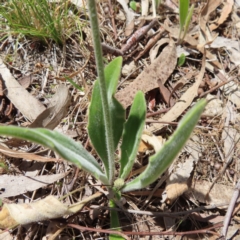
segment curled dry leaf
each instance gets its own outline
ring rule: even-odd
[[[141,138],[142,138],[142,140],[153,148],[155,152],[158,152],[162,147],[165,141],[161,136],[158,137],[153,134],[149,133],[149,134],[144,133]]]
[[[229,15],[232,11],[233,6],[234,2],[233,0],[225,0],[227,1],[222,1],[222,2],[224,5],[222,9],[220,17],[218,18],[216,22],[213,22],[210,26],[210,28],[212,31],[216,29],[223,23],[226,21]],[[217,2],[215,1],[213,0],[213,2]]]
[[[131,83],[125,88],[117,93],[115,96],[126,109],[131,104],[138,90],[140,90],[145,93],[149,91],[158,87],[158,80],[160,79],[163,85],[165,83],[175,68],[177,60],[176,53],[176,46],[172,40],[167,47],[165,47],[159,57],[155,59],[151,65],[146,67],[142,73]]]
[[[66,115],[71,101],[71,97],[68,90],[67,86],[60,84],[55,95],[52,98],[50,102],[50,106],[39,115],[29,126],[31,128],[43,127],[44,128],[53,129],[58,126],[58,125],[61,121]]]
[[[128,64],[124,64],[124,66],[122,68],[122,75],[125,77],[129,75],[134,72],[137,68],[135,63],[136,62],[132,61]]]
[[[206,5],[203,8],[200,15],[199,24],[203,34],[204,34],[203,38],[204,36],[205,41],[209,41],[211,39],[207,39],[209,38],[208,28],[207,30],[207,24],[210,14],[221,4],[222,0],[208,0]]]
[[[151,63],[155,60],[157,55],[159,51],[159,48],[163,46],[165,44],[169,43],[169,38],[162,38],[153,46],[155,47],[152,47],[149,53],[149,55]]]
[[[0,214],[0,229],[8,229],[18,225],[23,225],[35,222],[57,218],[61,217],[68,214],[72,214],[74,212],[69,211],[68,207],[63,204],[58,200],[54,197],[50,195],[44,199],[32,203],[24,204],[4,204],[4,205]]]
[[[81,210],[85,204],[94,199],[102,195],[102,193],[98,192],[78,203],[70,206],[67,206],[60,202],[58,199],[51,195],[41,200],[32,203],[24,204],[4,204],[4,205],[0,214],[0,229],[9,229],[18,225],[23,225],[31,223],[40,221],[53,219],[62,217],[66,215],[70,215],[75,213]]]

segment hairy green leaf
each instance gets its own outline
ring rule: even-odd
[[[128,119],[125,124],[124,127],[123,138],[121,148],[121,157],[120,162],[121,166],[120,170],[120,174],[119,176],[123,179],[125,179],[128,175],[132,169],[133,164],[136,156],[142,132],[144,127],[146,111],[146,105],[144,95],[142,92],[138,92],[135,97],[130,111]]]
[[[57,153],[64,159],[69,161],[73,163],[80,168],[88,172],[103,183],[105,184],[109,184],[107,179],[100,166],[91,154],[87,151],[85,149],[81,144],[76,142],[72,139],[56,131],[52,131],[47,129],[39,128],[34,129],[24,128],[13,126],[0,126],[0,135],[10,136],[26,140],[40,144],[49,148]]]
[[[100,81],[96,80],[93,91],[91,103],[89,109],[89,117],[88,128],[89,136],[94,147],[104,164],[106,172],[108,176],[110,171],[109,167],[107,143],[106,138],[109,138],[111,136],[106,136],[106,127],[104,123],[103,114],[103,107],[100,100],[101,100],[99,82]],[[121,104],[115,99],[114,94],[116,90],[118,81],[120,75],[122,63],[122,58],[118,57],[108,64],[104,71],[107,91],[107,97],[110,109],[111,124],[113,131],[113,139],[111,140],[114,144],[114,150],[116,149],[122,133],[125,120],[125,111]],[[114,159],[109,160],[114,162]]]
[[[201,100],[189,111],[187,113],[180,122],[177,129],[170,139],[166,142],[161,150],[150,158],[149,163],[146,169],[136,178],[130,182],[126,184],[122,191],[125,192],[144,188],[155,181],[170,165],[183,147],[190,136],[202,113],[207,103],[205,99]]]

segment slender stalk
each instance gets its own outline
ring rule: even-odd
[[[112,124],[110,114],[110,109],[107,97],[107,92],[104,74],[104,69],[102,51],[99,29],[97,13],[96,7],[95,0],[88,0],[89,18],[90,16],[91,27],[93,39],[93,44],[94,46],[96,63],[99,82],[101,99],[102,104],[103,108],[104,122],[106,128],[105,139],[106,137],[107,151],[107,155],[108,159],[107,160],[109,165],[109,169],[106,169],[106,170],[110,184],[114,183],[113,182],[114,166],[114,146],[113,137]]]

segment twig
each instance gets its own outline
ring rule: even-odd
[[[128,39],[126,44],[121,48],[121,50],[124,54],[126,52],[134,46],[137,42],[138,41],[154,26],[157,22],[157,19],[155,19],[151,21],[148,25],[143,27],[139,29]]]
[[[231,218],[235,205],[239,196],[240,188],[240,180],[238,180],[238,182],[236,186],[235,190],[231,199],[231,201],[228,208],[227,212],[224,219],[222,231],[222,236],[226,237],[228,228]]]
[[[148,42],[144,48],[143,51],[141,51],[135,59],[135,61],[139,60],[142,56],[146,54],[156,43],[162,36],[166,31],[166,30],[161,27],[160,28],[160,29],[158,33],[154,36],[150,38]]]
[[[145,215],[157,217],[161,216],[164,217],[164,216],[169,217],[181,217],[179,216],[190,214],[194,212],[199,212],[201,211],[214,209],[222,207],[229,205],[229,203],[224,203],[220,204],[215,204],[207,206],[204,206],[189,210],[185,211],[175,212],[155,212],[149,211],[135,210],[129,209],[125,210],[118,208],[111,208],[112,209],[118,211],[126,211],[129,213],[137,214],[141,215]],[[97,207],[98,209],[110,210],[111,209],[109,207],[101,206],[102,207]],[[96,208],[96,207],[93,207],[92,205],[92,208]]]
[[[219,223],[213,226],[203,229],[190,231],[186,232],[165,231],[161,232],[135,232],[125,231],[121,232],[110,230],[100,229],[85,227],[74,224],[67,224],[68,227],[70,227],[78,229],[81,231],[89,231],[105,233],[112,234],[116,234],[121,236],[125,238],[125,239],[129,239],[126,235],[145,236],[151,236],[155,235],[159,236],[166,235],[164,236],[175,235],[182,236],[187,235],[198,234],[202,233],[203,234],[211,234],[219,236],[219,234],[213,231],[209,231],[212,229],[215,229],[221,227],[222,225],[223,224]]]
[[[214,87],[207,91],[203,93],[199,96],[201,98],[205,96],[209,93],[210,93],[216,90],[226,84],[234,80],[233,79],[232,77],[230,80],[223,82]]]
[[[105,44],[106,43],[101,43],[102,49],[104,53],[109,53],[116,56],[122,56],[123,54],[124,53],[120,50]]]
[[[99,229],[93,228],[80,226],[75,224],[67,224],[68,228],[69,227],[75,228],[81,231],[87,231],[98,232],[103,233],[114,234],[124,237],[126,239],[130,240],[125,234],[119,231],[109,230],[105,229],[101,229],[97,228]]]
[[[146,114],[146,118],[158,115],[169,111],[171,108],[166,108],[152,113],[148,113]]]

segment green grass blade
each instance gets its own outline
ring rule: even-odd
[[[180,30],[182,31],[184,27],[186,19],[188,14],[189,6],[189,0],[179,0],[179,10],[180,26]]]
[[[26,140],[37,143],[49,148],[57,153],[64,159],[75,164],[77,166],[88,172],[103,183],[105,184],[109,184],[107,179],[100,166],[91,154],[80,144],[76,142],[72,139],[56,131],[52,131],[47,129],[39,128],[34,129],[24,128],[12,126],[0,126],[0,135],[10,136]]]
[[[130,182],[126,184],[122,191],[125,192],[144,188],[155,181],[162,173],[164,173],[184,146],[186,142],[190,136],[202,113],[207,103],[205,99],[201,100],[190,110],[187,113],[180,122],[178,128],[172,136],[164,145],[162,149],[150,158],[149,163],[146,169],[136,178]]]
[[[185,23],[184,29],[184,33],[182,39],[182,41],[185,37],[188,30],[189,26],[193,13],[194,9],[194,5],[192,4],[188,13]]]
[[[142,132],[144,127],[146,111],[146,105],[144,95],[142,92],[138,92],[135,97],[130,111],[128,119],[125,124],[124,127],[123,138],[121,148],[121,157],[120,162],[121,166],[120,171],[120,175],[119,173],[120,178],[125,179],[128,175],[132,169],[137,152]]]

